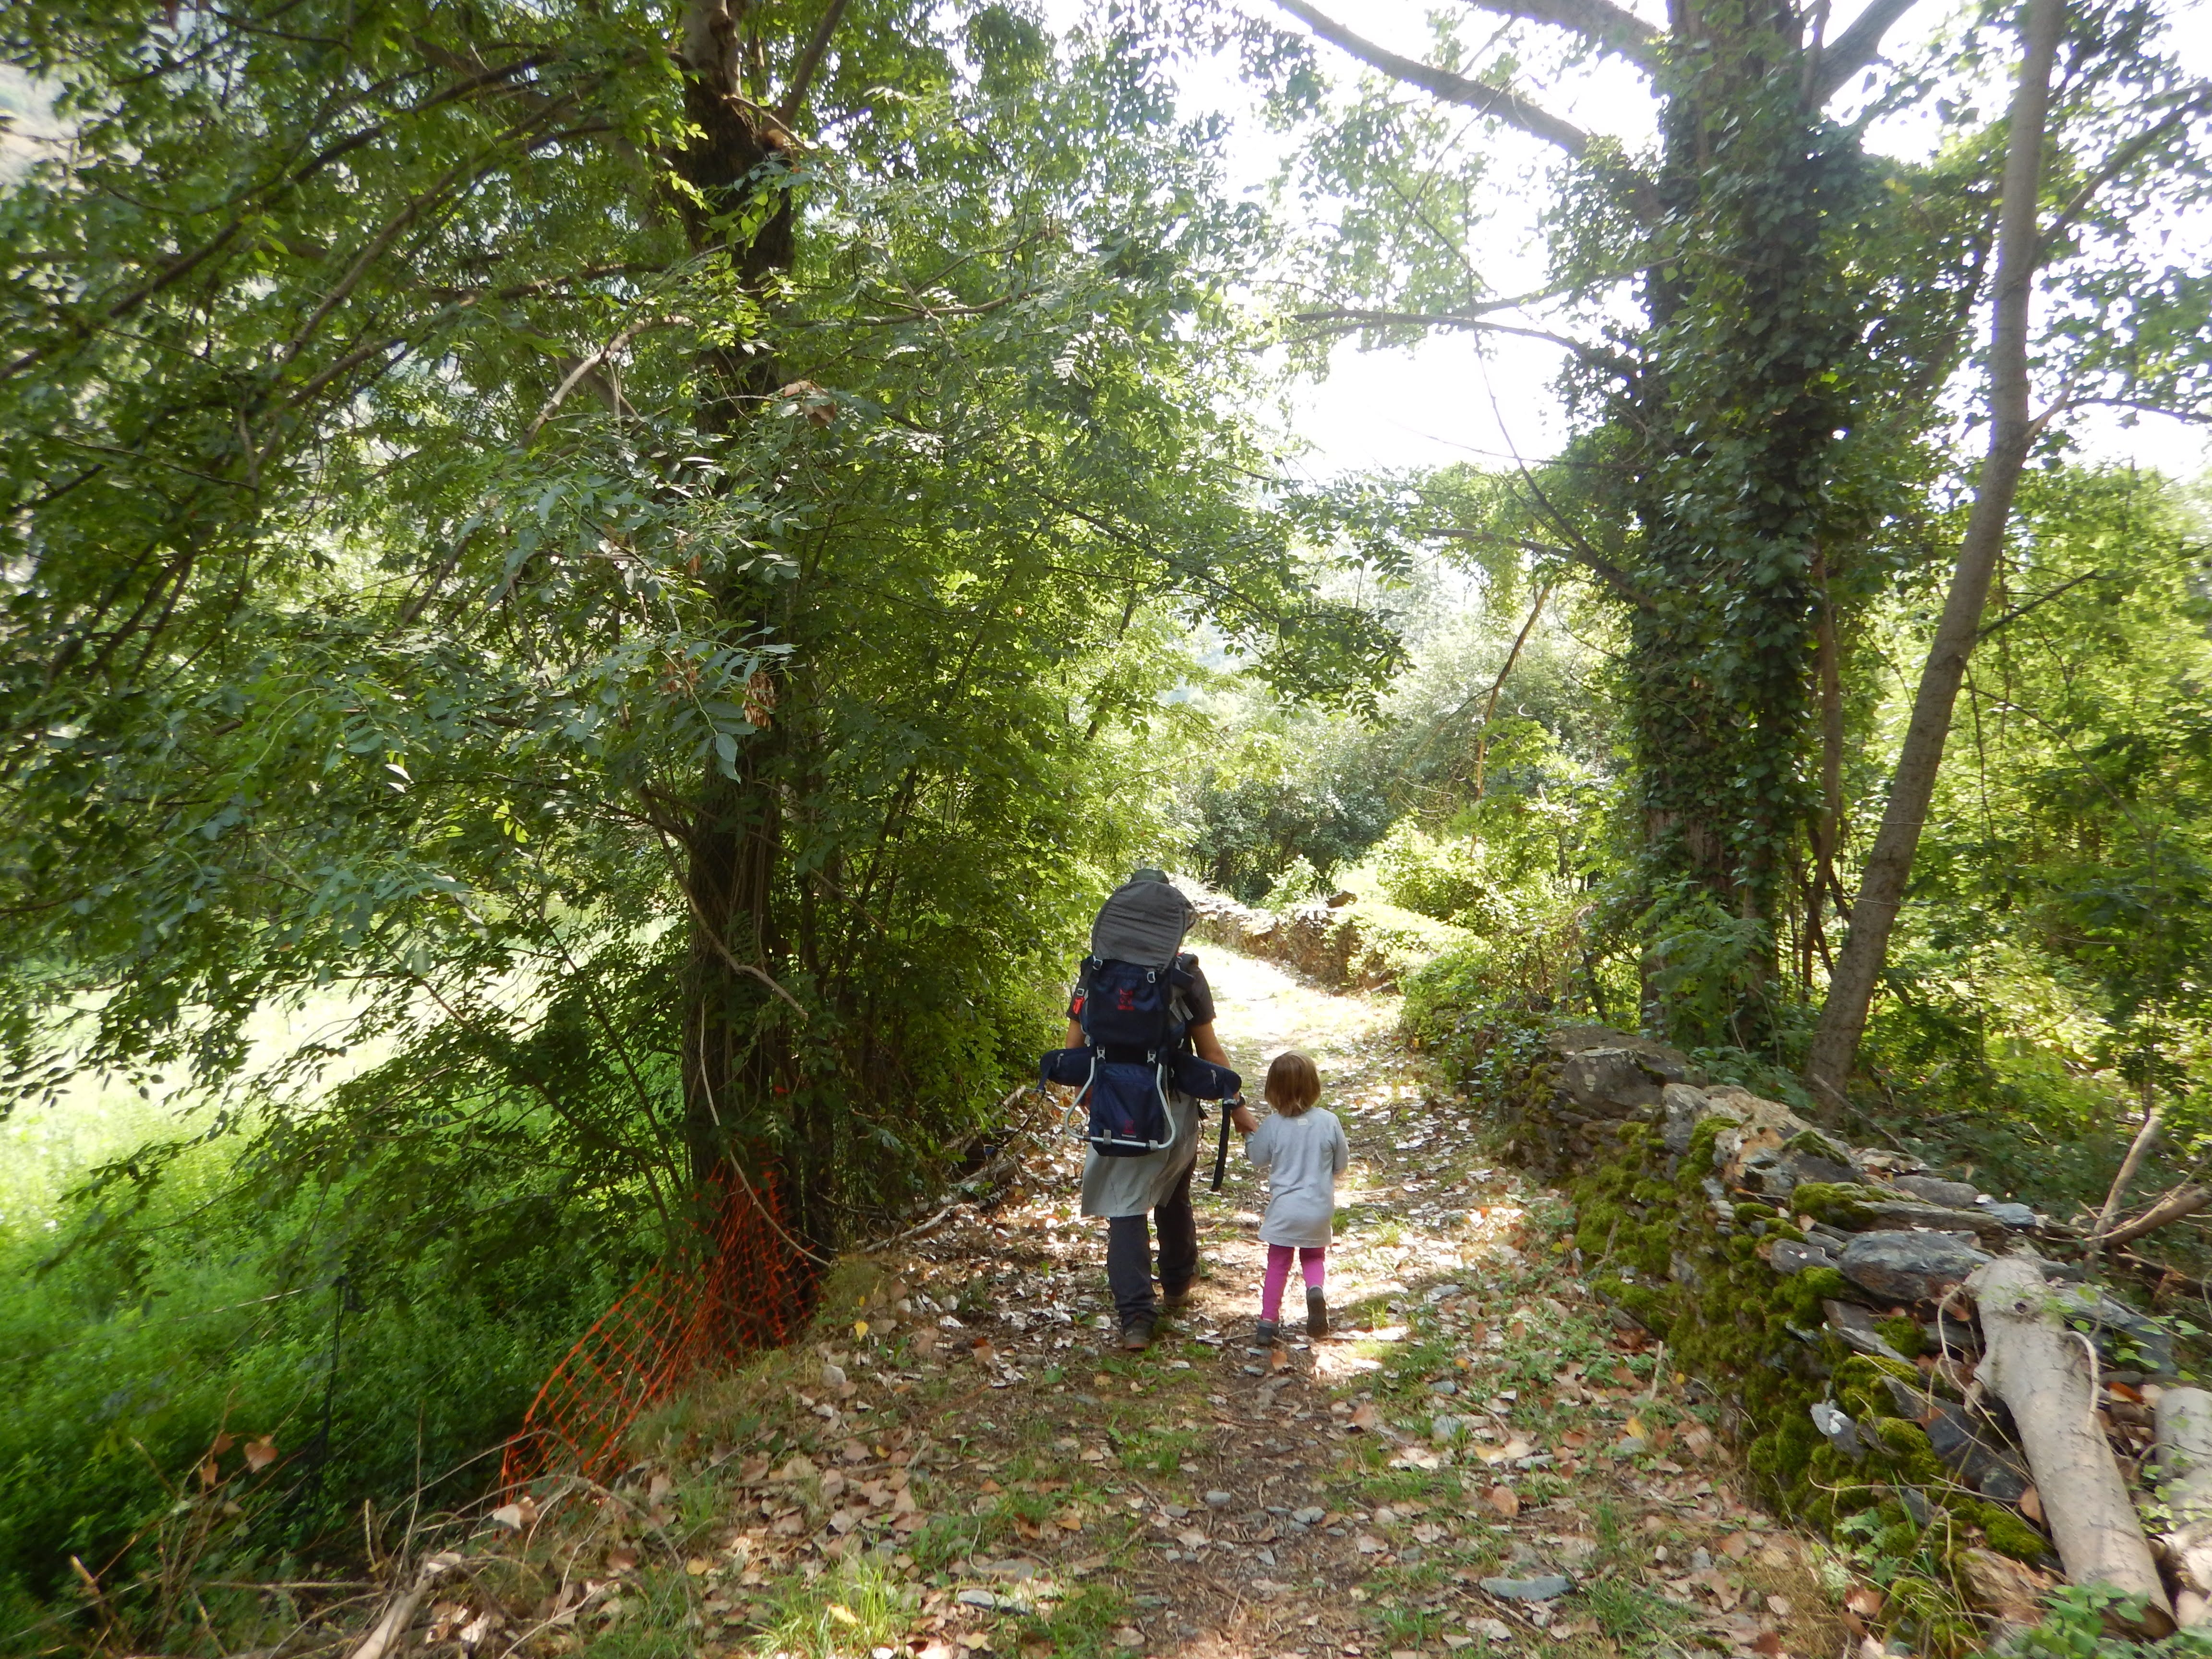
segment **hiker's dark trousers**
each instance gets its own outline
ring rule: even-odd
[[[1109,1282],[1122,1327],[1153,1322],[1158,1315],[1152,1284],[1152,1246],[1146,1215],[1109,1217],[1107,1263]],[[1158,1277],[1164,1291],[1171,1297],[1186,1288],[1195,1276],[1198,1256],[1197,1234],[1190,1188],[1197,1162],[1194,1158],[1169,1196],[1151,1213],[1158,1232]]]

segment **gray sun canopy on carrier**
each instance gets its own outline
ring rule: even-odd
[[[1194,913],[1191,902],[1158,870],[1139,870],[1106,900],[1095,921],[1091,939],[1091,955],[1103,961],[1120,961],[1151,966],[1164,966],[1179,952]]]

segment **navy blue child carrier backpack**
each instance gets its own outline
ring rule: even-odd
[[[1092,952],[1081,966],[1078,1017],[1085,1046],[1052,1051],[1042,1057],[1041,1081],[1080,1085],[1075,1103],[1088,1109],[1085,1138],[1103,1157],[1139,1157],[1165,1149],[1174,1139],[1165,1094],[1171,1086],[1196,1099],[1223,1099],[1237,1093],[1238,1075],[1192,1054],[1176,992],[1192,988],[1194,958],[1179,954],[1190,914],[1188,901],[1158,872],[1140,872],[1109,899],[1092,929]]]

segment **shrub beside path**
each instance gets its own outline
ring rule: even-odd
[[[1266,1353],[1250,1345],[1264,1251],[1255,1237],[1263,1196],[1235,1148],[1224,1193],[1200,1198],[1202,1275],[1194,1306],[1140,1357],[1119,1352],[1103,1273],[1103,1229],[1076,1212],[1079,1143],[1048,1138],[1022,1161],[1018,1187],[902,1244],[840,1264],[811,1342],[775,1353],[657,1415],[636,1439],[638,1462],[614,1487],[507,1508],[479,1540],[502,1564],[447,1589],[430,1633],[450,1640],[478,1621],[474,1651],[775,1655],[1404,1655],[1468,1650],[1579,1657],[1660,1651],[1829,1659],[1850,1644],[1836,1565],[1754,1504],[1714,1431],[1719,1404],[1583,1292],[1566,1252],[1565,1213],[1557,1198],[1495,1164],[1469,1103],[1439,1097],[1395,1038],[1395,998],[1315,990],[1272,964],[1212,949],[1203,953],[1231,1054],[1248,1077],[1285,1045],[1312,1053],[1352,1145],[1329,1267],[1335,1334]]]

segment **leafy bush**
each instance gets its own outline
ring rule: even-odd
[[[1186,862],[1213,888],[1249,904],[1309,896],[1333,878],[1340,867],[1361,857],[1387,830],[1395,814],[1362,727],[1309,718],[1291,722],[1265,710],[1262,718],[1296,732],[1263,724],[1223,742],[1212,736],[1204,754],[1194,757],[1178,788],[1181,816],[1189,827]]]
[[[1346,965],[1354,982],[1403,984],[1443,955],[1465,946],[1468,939],[1465,929],[1396,907],[1369,902],[1361,903],[1349,911],[1347,924],[1358,931]]]
[[[1272,881],[1264,900],[1267,908],[1281,909],[1314,900],[1322,893],[1326,884],[1321,873],[1303,854],[1295,856]]]
[[[2116,1634],[2107,1612],[2124,1617],[2140,1616],[2143,1607],[2142,1597],[2131,1597],[2107,1584],[2064,1585],[2051,1594],[2043,1621],[2016,1637],[2008,1646],[2020,1659],[2212,1659],[2212,1629],[2201,1626],[2179,1630],[2157,1641],[2136,1640]]]
[[[1470,838],[1431,836],[1411,818],[1401,821],[1377,848],[1375,859],[1379,884],[1391,902],[1402,908],[1488,934],[1510,927],[1515,921],[1514,908],[1494,878],[1481,843]]]

